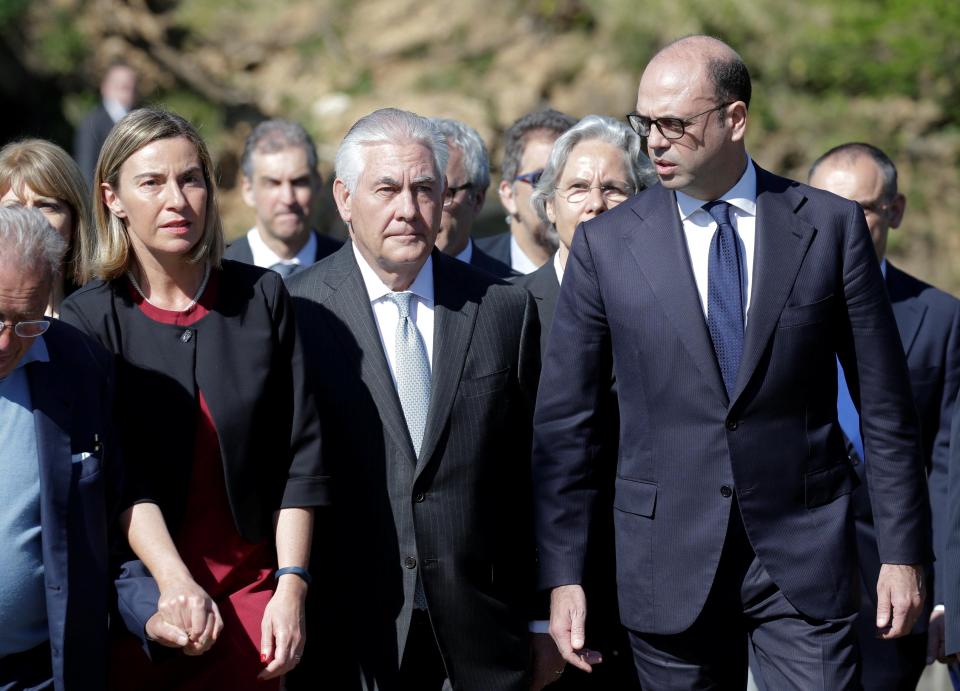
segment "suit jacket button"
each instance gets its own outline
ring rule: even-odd
[[[425,494],[422,492],[418,492],[414,497],[414,502],[417,503],[422,503],[425,499]]]
[[[738,420],[732,419],[727,419],[725,425],[727,430],[731,431],[735,431],[738,427]]]
[[[415,558],[411,556],[409,556],[404,559],[404,564],[405,568],[410,569],[416,568],[417,562]]]
[[[721,496],[725,498],[730,498],[732,495],[732,488],[726,485],[722,485],[720,489]]]

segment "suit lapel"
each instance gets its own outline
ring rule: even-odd
[[[435,451],[442,432],[448,421],[460,380],[477,315],[478,305],[466,295],[458,278],[450,269],[449,260],[434,250],[434,288],[435,294],[433,364],[431,395],[425,432],[415,476],[419,475]]]
[[[658,195],[651,199],[646,194],[632,209],[642,220],[641,226],[628,229],[624,239],[646,280],[700,372],[726,404],[728,399],[703,313],[703,309],[697,289],[674,193],[659,185],[650,190],[650,195]]]
[[[910,350],[915,340],[926,311],[926,306],[917,300],[913,300],[903,289],[902,282],[902,273],[888,261],[886,283],[896,322],[905,354],[909,355]]]
[[[757,167],[757,200],[756,243],[751,300],[742,358],[732,401],[736,401],[749,381],[771,336],[796,279],[804,257],[815,234],[815,229],[797,216],[796,212],[806,199],[789,181],[772,175]]]
[[[351,353],[362,380],[367,386],[379,409],[384,426],[393,437],[398,446],[406,451],[413,464],[415,456],[397,392],[390,372],[365,285],[353,255],[352,244],[348,241],[342,249],[337,252],[330,268],[323,277],[323,281],[332,292],[322,303],[346,325],[346,334],[340,329],[334,329],[343,346],[343,352]],[[355,339],[356,345],[343,341],[348,337]]]

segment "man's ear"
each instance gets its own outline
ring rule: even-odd
[[[505,208],[510,216],[516,216],[517,212],[517,206],[513,190],[512,184],[503,179],[499,184],[498,191],[502,206]]]
[[[244,175],[241,178],[241,191],[243,200],[248,207],[255,208],[255,200],[253,194],[253,188],[252,181]]]
[[[479,215],[484,205],[486,194],[486,189],[477,191],[473,196],[474,204],[474,214],[475,216]]]
[[[101,193],[103,201],[110,210],[113,215],[119,218],[126,218],[126,213],[120,200],[115,191],[109,183],[105,182],[101,184]]]
[[[889,212],[889,226],[895,229],[900,227],[905,212],[906,204],[906,199],[904,195],[899,192],[894,198],[890,205]]]
[[[746,134],[747,119],[748,119],[746,104],[742,101],[737,101],[724,108],[724,115],[731,128],[731,141],[739,141],[743,140]]]
[[[545,200],[545,211],[548,218],[551,224],[556,225],[556,215],[554,201],[554,197],[551,197]]]
[[[338,177],[334,181],[332,190],[334,199],[336,203],[338,211],[343,221],[349,225],[352,221],[352,195],[344,181]]]

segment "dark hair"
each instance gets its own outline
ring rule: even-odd
[[[264,121],[258,124],[247,138],[241,158],[241,169],[244,176],[249,179],[253,179],[253,167],[252,158],[254,153],[258,152],[266,154],[279,152],[287,148],[302,148],[306,155],[308,167],[313,174],[317,174],[318,157],[315,144],[310,136],[300,124],[292,121],[277,118]]]
[[[712,58],[707,63],[707,72],[714,86],[715,94],[719,104],[741,101],[749,108],[752,92],[751,80],[748,69],[742,60],[737,56],[732,58]]]
[[[812,165],[808,173],[808,180],[813,176],[816,170],[821,164],[829,159],[836,157],[842,158],[845,163],[852,163],[861,156],[866,156],[874,162],[881,172],[883,180],[883,195],[886,200],[890,200],[898,194],[898,176],[896,168],[891,159],[880,149],[870,144],[861,142],[849,142],[832,148],[818,158]]]
[[[576,124],[577,120],[566,114],[553,109],[544,109],[526,114],[513,123],[505,132],[505,146],[504,155],[501,165],[501,178],[511,184],[519,171],[520,162],[528,139],[530,134],[539,131],[544,131],[553,133],[558,137]]]

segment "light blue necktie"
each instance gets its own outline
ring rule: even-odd
[[[865,460],[864,448],[860,430],[860,418],[851,396],[840,362],[837,359],[838,383],[838,421],[844,433],[853,445],[861,460]]]
[[[395,374],[399,398],[415,453],[419,457],[426,424],[430,396],[431,380],[430,364],[423,339],[415,324],[410,317],[410,301],[413,294],[408,291],[387,294],[387,298],[397,305],[399,316],[395,339]]]

